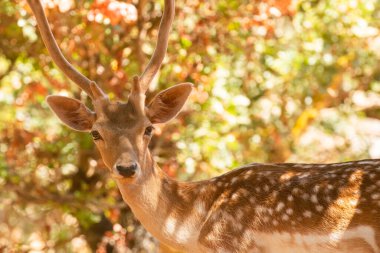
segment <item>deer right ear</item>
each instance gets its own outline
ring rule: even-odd
[[[64,124],[75,130],[80,131],[86,132],[90,131],[95,120],[95,113],[86,107],[83,103],[78,100],[66,97],[60,96],[48,96],[46,100],[52,110]]]
[[[147,107],[147,115],[150,120],[152,124],[160,123],[164,123],[170,120],[176,116],[181,110],[183,106],[187,100],[192,90],[193,85],[190,83],[183,83],[171,87],[157,94],[155,98],[152,101]]]

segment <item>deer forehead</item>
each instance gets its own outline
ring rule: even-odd
[[[94,102],[94,107],[96,114],[96,122],[98,126],[104,127],[108,127],[122,129],[132,129],[139,125],[143,125],[143,123],[147,121],[146,117],[138,114],[135,109],[133,104],[128,102],[129,103],[115,102],[110,102],[106,100],[103,100]]]

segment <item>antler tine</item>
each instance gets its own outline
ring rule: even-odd
[[[167,50],[169,34],[174,17],[175,11],[175,0],[165,0],[165,4],[164,11],[161,21],[157,41],[156,48],[152,57],[140,78],[140,83],[142,88],[142,92],[145,93],[148,88],[150,83],[160,68],[160,67],[165,56]]]
[[[93,99],[94,99],[90,86],[91,80],[90,80],[82,74],[77,71],[66,59],[59,48],[50,28],[45,13],[41,4],[39,0],[27,0],[28,3],[34,14],[36,18],[39,29],[44,43],[55,64],[57,65],[66,76],[74,82],[82,89]]]

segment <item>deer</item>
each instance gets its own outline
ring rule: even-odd
[[[43,8],[39,0],[27,0],[36,19],[42,39],[54,62],[65,75],[82,89],[92,100],[93,110],[78,100],[62,96],[50,95],[46,100],[51,109],[62,122],[74,130],[91,134],[103,161],[115,181],[124,201],[131,209],[134,215],[148,231],[163,244],[183,252],[230,252],[291,253],[315,252],[322,253],[339,252],[380,253],[380,159],[373,159],[331,164],[281,163],[252,163],[211,179],[194,182],[182,182],[168,176],[158,166],[149,149],[149,143],[153,134],[155,125],[165,123],[176,117],[183,107],[194,87],[191,83],[180,83],[160,92],[150,102],[146,104],[146,93],[150,84],[160,68],[168,47],[168,39],[174,17],[175,7],[174,0],[165,0],[155,51],[142,74],[133,78],[131,91],[126,101],[111,101],[105,92],[95,83],[76,70],[66,59],[59,48],[50,28]]]

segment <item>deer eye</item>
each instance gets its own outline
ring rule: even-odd
[[[102,139],[100,133],[99,132],[95,130],[96,131],[91,131],[91,134],[94,140],[98,140]]]
[[[144,135],[150,136],[152,133],[154,129],[154,127],[152,126],[148,126],[145,130]]]

